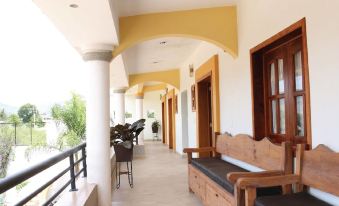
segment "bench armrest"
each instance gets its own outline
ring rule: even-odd
[[[263,177],[278,176],[283,175],[283,172],[279,170],[273,170],[269,171],[253,172],[231,172],[227,174],[227,178],[231,183],[236,184],[237,180],[240,178],[244,178],[259,177]]]
[[[289,174],[291,175],[284,175],[265,177],[259,177],[257,178],[253,177],[247,178],[249,177],[241,178],[237,179],[236,187],[240,189],[245,189],[245,205],[248,206],[254,206],[254,203],[257,196],[256,192],[256,188],[264,187],[283,186],[294,184],[300,182],[300,177],[301,176]]]
[[[184,148],[183,152],[186,153],[187,153],[188,159],[188,163],[191,163],[192,157],[192,153],[196,153],[209,152],[214,152],[217,150],[213,147],[203,147],[201,148]]]
[[[261,177],[255,178],[257,177],[252,177],[248,178],[248,177],[243,178],[239,178],[236,183],[238,187],[242,189],[246,189],[248,187],[258,188],[263,187],[268,187],[288,185],[298,183],[300,182],[300,176],[291,174],[289,175],[270,176],[268,177]]]

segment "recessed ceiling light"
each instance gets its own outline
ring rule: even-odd
[[[80,7],[76,4],[70,4],[69,7],[73,8],[77,8]]]
[[[161,41],[160,44],[162,45],[164,45],[168,42],[166,41]]]

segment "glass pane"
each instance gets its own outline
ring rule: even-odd
[[[280,134],[284,134],[286,133],[285,124],[285,99],[283,98],[279,100],[280,114]]]
[[[283,70],[284,71],[283,67],[284,63],[283,65],[283,59],[278,59],[278,64],[279,80],[279,94],[283,94],[284,92],[284,74]]]
[[[303,82],[302,65],[302,59],[301,50],[294,55],[295,71],[295,79],[296,91],[304,90],[303,89]]]
[[[273,62],[270,66],[270,70],[271,86],[271,94],[274,95],[275,95],[275,65]]]
[[[304,115],[303,100],[303,96],[299,96],[296,98],[297,118],[297,134],[295,135],[300,136],[304,136],[304,131],[305,127],[304,122]]]
[[[275,135],[277,132],[277,121],[276,106],[276,100],[272,100],[272,104],[271,102],[272,108],[272,131]]]

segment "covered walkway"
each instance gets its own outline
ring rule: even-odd
[[[195,195],[188,192],[188,182],[187,159],[182,157],[176,153],[168,149],[168,147],[159,142],[151,142],[145,141],[145,147],[146,153],[145,157],[136,158],[133,163],[134,177],[134,187],[132,190],[128,184],[127,176],[122,176],[121,186],[120,189],[114,191],[112,196],[113,202],[112,206],[165,206],[169,205],[182,206],[198,206],[202,205]]]

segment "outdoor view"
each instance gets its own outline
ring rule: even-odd
[[[85,75],[81,57],[32,1],[20,0],[6,0],[0,2],[0,23],[1,27],[0,40],[0,162],[0,179],[25,169],[62,151],[80,144],[84,141],[86,129],[85,93],[86,89]],[[0,196],[0,205],[11,205],[28,194],[27,191],[32,191],[40,186],[42,182],[48,181],[56,168],[60,171],[67,167],[67,160],[58,164],[38,175],[18,185]],[[49,194],[57,189],[61,182],[65,182],[65,177],[61,179],[30,201],[27,205],[39,205],[45,201]]]

